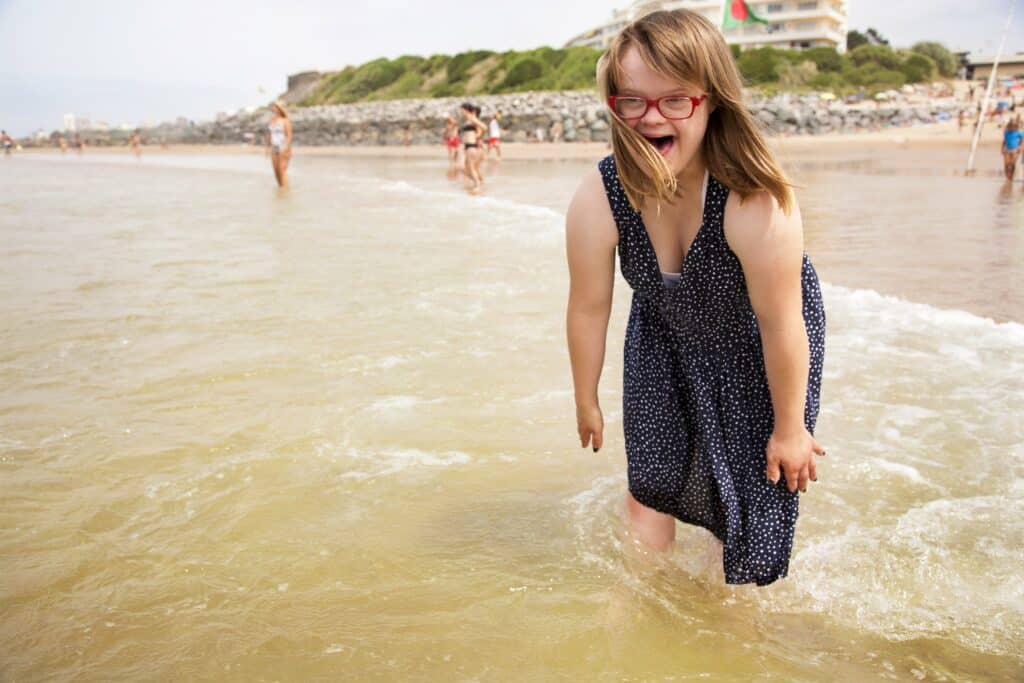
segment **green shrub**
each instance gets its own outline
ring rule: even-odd
[[[451,58],[447,65],[447,75],[448,81],[452,83],[463,80],[466,76],[470,68],[479,61],[495,53],[491,51],[481,50],[460,53]]]
[[[743,51],[737,64],[744,78],[751,83],[767,83],[777,81],[778,77],[777,67],[781,61],[777,51],[769,47],[764,47]]]
[[[849,54],[850,58],[857,67],[870,63],[874,63],[886,69],[895,70],[899,68],[901,63],[900,57],[890,48],[886,46],[876,45],[862,45],[852,50]]]
[[[512,65],[499,87],[502,90],[507,90],[519,88],[530,82],[538,79],[543,75],[545,70],[543,64],[535,58],[531,57],[523,57]]]
[[[915,52],[906,57],[901,65],[900,70],[906,77],[907,83],[913,83],[930,82],[934,76],[936,68],[935,64],[929,57]]]
[[[935,64],[940,75],[944,77],[950,78],[955,76],[957,71],[957,61],[953,54],[944,46],[937,42],[924,41],[913,44],[912,51],[930,58]]]
[[[807,49],[802,52],[803,58],[814,62],[819,72],[838,72],[842,69],[844,58],[834,47],[813,47]]]

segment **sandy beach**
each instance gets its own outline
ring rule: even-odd
[[[969,125],[958,131],[956,121],[947,121],[928,125],[855,133],[830,133],[812,136],[768,137],[769,143],[778,153],[811,151],[815,149],[909,148],[963,148],[965,159],[971,142],[971,130]],[[514,160],[574,159],[581,160],[599,159],[610,152],[607,143],[524,143],[508,142],[502,144],[502,159]],[[424,159],[444,157],[443,145],[375,146],[304,146],[297,142],[294,148],[295,155]],[[264,154],[264,147],[255,145],[145,145],[142,154]],[[978,150],[997,150],[1001,142],[1001,130],[997,124],[986,123]],[[85,154],[130,154],[127,146],[109,147],[87,147]],[[19,153],[45,154],[60,153],[56,148],[33,148],[23,150]]]

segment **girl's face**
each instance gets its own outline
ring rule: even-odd
[[[673,173],[678,176],[699,157],[699,151],[706,129],[711,108],[708,101],[704,99],[695,109],[691,117],[686,119],[666,119],[655,106],[650,106],[645,114],[639,119],[625,121],[626,124],[645,137],[664,157]],[[693,83],[679,82],[653,70],[645,63],[636,47],[629,47],[623,57],[621,66],[622,78],[617,94],[621,96],[632,95],[654,100],[669,95],[684,95],[693,97],[705,94],[704,90]]]

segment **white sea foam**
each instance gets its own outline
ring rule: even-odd
[[[366,450],[350,448],[344,453],[348,458],[363,469],[349,469],[340,475],[341,479],[367,480],[391,475],[412,469],[431,468],[445,468],[469,463],[472,459],[469,454],[458,451],[431,452],[418,449],[392,449]]]
[[[373,401],[369,406],[369,410],[380,413],[385,413],[402,412],[410,410],[419,405],[426,405],[439,403],[445,400],[440,398],[434,399],[425,399],[417,396],[401,395],[396,395],[379,398]]]

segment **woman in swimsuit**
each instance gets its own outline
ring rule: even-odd
[[[787,575],[800,494],[817,478],[815,457],[825,451],[812,434],[819,411],[825,320],[817,274],[803,250],[802,222],[795,196],[743,100],[741,78],[719,29],[698,13],[681,9],[650,13],[622,29],[598,64],[598,85],[605,96],[612,124],[613,153],[584,178],[567,211],[566,232],[570,279],[567,326],[580,444],[596,451],[602,446],[604,425],[598,390],[611,308],[617,249],[622,272],[633,293],[624,349],[623,414],[628,481],[625,514],[635,538],[647,548],[667,552],[673,545],[677,520],[706,529],[722,544],[724,582],[767,584]]]
[[[480,162],[482,158],[482,149],[479,145],[486,127],[478,117],[478,109],[470,103],[463,103],[460,108],[460,112],[464,121],[459,130],[464,149],[465,163],[465,170],[469,183],[468,189],[475,194],[482,190],[483,180],[480,168]]]
[[[275,102],[270,105],[272,117],[267,127],[266,137],[266,149],[271,158],[275,177],[279,186],[288,187],[287,170],[291,156],[292,126],[288,113],[283,104],[279,102]]]

